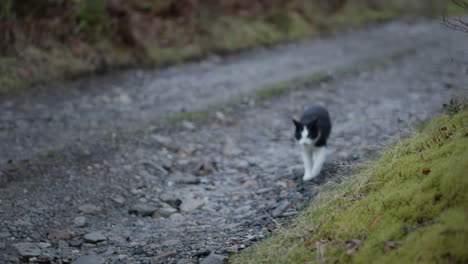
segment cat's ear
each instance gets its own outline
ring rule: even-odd
[[[297,129],[298,129],[302,127],[302,124],[298,121],[293,118],[292,120],[296,128]]]

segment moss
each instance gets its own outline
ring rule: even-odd
[[[467,214],[468,196],[468,178],[466,174],[468,168],[468,111],[464,110],[452,117],[444,116],[428,124],[424,131],[396,145],[373,164],[327,192],[308,209],[286,228],[281,227],[277,234],[249,252],[234,256],[231,260],[235,263],[301,263],[305,262],[348,263],[463,263],[468,261],[468,252],[465,247],[468,242]],[[348,252],[351,239],[357,239],[363,242],[355,252]]]

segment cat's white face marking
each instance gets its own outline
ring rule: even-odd
[[[301,132],[301,137],[299,141],[297,142],[302,145],[309,145],[313,143],[311,139],[307,136],[309,136],[309,132],[307,126],[304,126]]]

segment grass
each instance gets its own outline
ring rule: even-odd
[[[133,0],[120,7],[113,6],[116,10],[121,9],[135,17],[144,16],[146,20],[138,21],[120,21],[123,16],[113,14],[102,0],[77,0],[57,7],[53,5],[54,1],[44,1],[39,4],[33,1],[19,2],[7,1],[0,5],[0,29],[4,20],[8,29],[10,19],[14,42],[0,53],[0,95],[24,92],[34,84],[43,83],[53,80],[64,80],[91,73],[98,73],[116,69],[132,67],[161,67],[201,58],[210,54],[225,54],[263,45],[271,45],[282,42],[313,36],[319,33],[336,31],[351,27],[358,27],[368,23],[387,21],[403,15],[434,15],[436,11],[407,5],[406,1],[396,1],[390,4],[376,0],[349,1],[342,7],[333,11],[326,11],[315,2],[298,0],[283,5],[275,2],[257,11],[244,3],[240,13],[226,8],[220,10],[203,4],[186,14],[182,13],[173,17],[169,14],[148,16],[151,12],[171,11],[172,0],[157,2]],[[44,23],[41,14],[62,19],[63,23]],[[33,25],[45,25],[45,29],[37,29],[32,26],[14,26],[24,21]],[[453,13],[461,13],[460,9],[451,4],[444,8]],[[435,7],[435,1],[417,0],[429,7]],[[27,33],[28,28],[36,29],[32,32]],[[26,16],[28,12],[34,13],[31,17]],[[40,32],[51,32],[51,34],[40,34]],[[37,7],[29,8],[34,3]],[[42,23],[34,23],[35,19]]]
[[[313,202],[311,206],[284,228],[280,226],[277,233],[251,250],[231,257],[232,263],[466,263],[468,259],[468,191],[468,108],[451,116],[445,115],[429,123],[422,131],[392,147],[379,159],[363,170],[330,189]]]

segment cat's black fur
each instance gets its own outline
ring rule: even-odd
[[[303,114],[300,119],[300,121],[293,120],[296,128],[295,132],[295,136],[296,140],[299,140],[304,126],[307,126],[309,133],[309,138],[315,142],[314,145],[317,147],[322,147],[327,145],[327,140],[330,134],[331,130],[331,123],[329,113],[325,108],[319,105],[311,105]],[[317,135],[319,137],[317,140]]]

